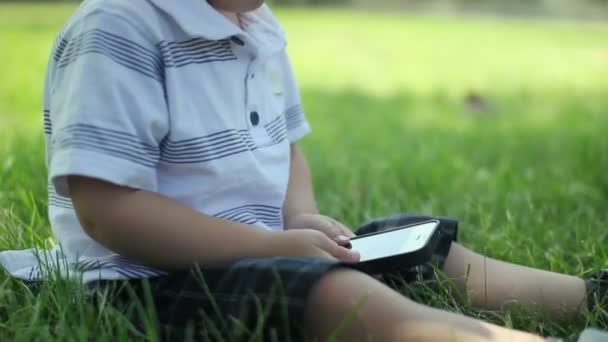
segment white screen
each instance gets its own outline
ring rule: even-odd
[[[363,238],[351,240],[352,249],[360,252],[361,258],[361,262],[385,257],[393,255],[407,253],[415,251],[424,247],[437,226],[437,222],[431,222],[420,225],[404,229],[400,229],[370,236]]]

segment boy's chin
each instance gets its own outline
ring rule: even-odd
[[[215,8],[219,10],[230,12],[245,12],[252,11],[259,8],[264,2],[264,0],[208,0],[209,3]]]

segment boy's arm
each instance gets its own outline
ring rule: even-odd
[[[289,228],[294,218],[301,214],[319,214],[316,203],[310,169],[307,161],[299,145],[294,142],[291,146],[291,153],[290,170],[288,188],[285,203],[284,201],[283,214],[286,228]]]
[[[288,189],[283,211],[285,226],[286,229],[312,229],[320,231],[337,242],[342,245],[347,245],[347,238],[353,237],[354,233],[344,225],[336,220],[327,216],[319,215],[316,204],[311,176],[311,172],[305,157],[300,147],[295,142],[291,146],[291,160],[289,181]]]
[[[207,266],[226,264],[244,258],[259,258],[279,256],[311,257],[337,259],[348,261],[353,259],[346,249],[336,248],[332,241],[318,232],[313,231],[289,232],[272,232],[204,215],[173,200],[152,192],[127,188],[91,178],[69,176],[68,180],[71,197],[79,219],[83,228],[91,237],[116,253],[148,265],[170,270],[189,268],[196,264]]]

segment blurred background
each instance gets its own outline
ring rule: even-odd
[[[608,1],[604,0],[478,0],[359,0],[273,0],[274,4],[300,6],[306,5],[329,6],[348,6],[366,9],[398,9],[410,11],[427,11],[456,14],[484,14],[519,16],[565,17],[587,19],[608,19]]]
[[[538,16],[588,19],[608,19],[608,0],[476,0],[267,0],[271,5],[288,6],[317,6],[350,7],[364,9],[395,9],[411,11],[431,11],[437,13],[466,14],[485,14],[519,16]],[[35,0],[30,2],[79,2],[79,0]],[[13,0],[0,0],[1,2],[22,2]]]
[[[399,212],[413,212],[455,216],[461,219],[461,238],[464,244],[487,255],[527,265],[584,276],[608,263],[608,0],[272,0],[273,10],[287,31],[288,46],[314,133],[301,142],[310,162],[321,212],[355,227],[367,219]],[[70,1],[0,1],[0,250],[49,245],[52,239],[47,218],[46,178],[41,97],[46,65],[53,41],[78,4]],[[564,336],[582,328],[523,315],[493,313],[484,317],[499,323],[547,335]],[[18,317],[8,308],[5,314],[18,324],[29,324],[28,311]],[[449,302],[438,300],[432,305],[451,308]]]

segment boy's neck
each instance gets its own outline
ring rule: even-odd
[[[221,10],[217,10],[232,22],[240,28],[242,29],[242,27],[239,16],[239,13],[229,12]]]

